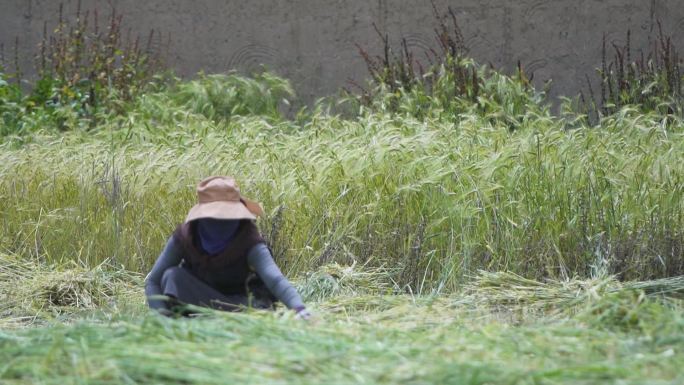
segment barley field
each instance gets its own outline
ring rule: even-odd
[[[482,86],[490,105],[471,105],[460,99],[449,105],[420,94],[381,94],[369,105],[348,96],[321,101],[314,106],[295,111],[285,99],[294,97],[289,83],[271,74],[248,78],[235,75],[208,75],[149,90],[124,103],[124,111],[43,110],[4,103],[0,162],[0,384],[679,384],[683,383],[684,337],[684,120],[679,116],[627,105],[595,120],[573,109],[569,100],[557,115],[533,93],[510,78],[493,73]],[[146,309],[142,282],[172,231],[195,202],[194,185],[206,175],[235,175],[244,195],[262,203],[267,214],[258,223],[284,273],[293,281],[316,317],[305,323],[286,310],[229,314],[198,309],[196,318],[167,319]]]

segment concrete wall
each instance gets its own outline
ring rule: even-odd
[[[112,6],[124,15],[124,24],[146,35],[150,28],[171,34],[170,64],[182,75],[192,75],[199,71],[220,72],[235,68],[244,71],[255,69],[263,64],[292,81],[300,96],[306,101],[335,92],[351,79],[362,80],[367,76],[364,62],[360,59],[354,44],[358,43],[378,53],[379,42],[371,23],[398,39],[401,35],[415,48],[434,46],[432,9],[429,0],[137,0],[83,0],[83,9],[99,8],[101,14],[107,14]],[[606,33],[609,41],[623,42],[628,28],[633,31],[635,47],[644,46],[654,19],[661,19],[667,31],[680,39],[677,44],[681,51],[684,34],[684,0],[436,0],[437,5],[445,9],[448,4],[456,11],[472,56],[482,63],[490,63],[497,67],[512,70],[519,59],[528,71],[534,71],[537,83],[553,78],[552,94],[574,95],[585,83],[585,74],[592,74],[600,63],[602,34]],[[15,37],[19,37],[19,49],[24,69],[30,69],[30,58],[41,38],[44,21],[52,28],[56,25],[59,0],[0,0],[0,41],[4,46],[6,60],[11,61]],[[72,15],[76,8],[76,0],[64,0],[65,9]]]

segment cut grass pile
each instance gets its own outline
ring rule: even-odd
[[[336,263],[332,263],[320,267],[315,271],[295,281],[296,286],[305,303],[312,301],[319,302],[332,297],[343,296],[351,297],[356,296],[384,295],[401,293],[401,289],[392,279],[391,271],[387,269],[371,269],[359,267],[355,264],[348,266],[343,266]]]
[[[108,313],[140,309],[145,299],[141,290],[142,279],[140,275],[107,266],[103,264],[94,268],[88,268],[72,262],[67,266],[56,266],[37,261],[23,259],[12,255],[0,254],[0,328],[13,328],[40,325],[50,321],[73,321],[83,314],[89,314],[95,311]]]
[[[138,316],[117,312],[89,316],[71,323],[0,332],[0,379],[3,384],[221,384],[230,383],[281,384],[429,384],[680,384],[684,379],[680,366],[684,356],[684,321],[681,302],[608,280],[567,283],[526,281],[509,274],[483,275],[475,278],[467,294],[450,296],[366,295],[355,293],[333,296],[311,305],[318,317],[312,324],[295,320],[289,311],[230,314],[207,311],[194,319],[168,319],[152,314]],[[491,301],[514,288],[516,300]],[[553,297],[566,298],[573,295],[578,301],[548,301]],[[681,294],[681,279],[671,287]],[[641,283],[652,288],[655,283]],[[580,292],[570,287],[584,287]]]

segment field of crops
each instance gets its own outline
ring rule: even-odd
[[[127,114],[102,121],[96,129],[56,133],[40,129],[29,135],[5,137],[0,154],[0,209],[2,216],[0,283],[0,377],[2,384],[288,383],[619,384],[678,384],[684,382],[684,326],[682,241],[684,232],[684,124],[679,120],[625,108],[594,126],[554,116],[538,106],[516,120],[522,126],[511,132],[507,120],[468,111],[449,119],[370,110],[353,116],[332,113],[325,104],[287,119],[275,108],[225,117],[215,102],[200,98],[209,86],[230,90],[236,78],[181,83],[182,91],[164,91],[141,97]],[[172,230],[195,201],[193,184],[208,174],[235,174],[245,194],[262,202],[268,214],[259,223],[285,273],[293,279],[317,317],[311,322],[296,320],[290,312],[236,314],[205,313],[194,319],[168,319],[146,311],[141,282]]]
[[[517,75],[506,76],[458,56],[441,58],[428,76],[407,75],[405,65],[366,58],[374,82],[360,95],[343,94],[297,110],[290,82],[268,73],[246,77],[235,75],[200,75],[194,80],[178,80],[147,64],[143,51],[125,51],[139,56],[128,65],[103,72],[85,71],[68,51],[47,61],[70,64],[43,68],[42,78],[28,95],[0,69],[0,384],[670,384],[684,384],[684,125],[680,84],[658,74],[658,65],[670,76],[672,62],[632,68],[628,82],[610,83],[602,105],[577,98],[564,101],[556,114],[519,68]],[[227,314],[198,309],[195,318],[168,319],[146,309],[142,282],[172,231],[195,202],[194,185],[204,176],[235,175],[244,195],[262,203],[267,214],[257,222],[283,272],[293,281],[316,317],[301,321],[289,310]],[[65,32],[58,27],[60,44],[83,49],[82,33]],[[87,65],[122,62],[95,56]]]

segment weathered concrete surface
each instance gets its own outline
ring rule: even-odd
[[[263,64],[291,80],[304,100],[310,101],[317,97],[334,93],[351,79],[362,80],[367,76],[364,62],[359,57],[355,43],[368,47],[371,52],[378,52],[379,41],[372,27],[373,22],[397,40],[403,35],[414,48],[434,46],[432,9],[429,0],[144,0],[83,0],[83,9],[98,8],[101,15],[107,14],[112,6],[124,15],[124,23],[145,35],[151,28],[171,35],[170,64],[182,75],[191,75],[199,71],[218,72],[236,69],[249,72]],[[684,40],[684,0],[436,0],[442,10],[449,4],[456,11],[472,55],[479,61],[509,70],[520,60],[529,71],[534,71],[537,83],[553,78],[552,95],[574,95],[586,82],[584,77],[600,65],[602,34],[606,33],[609,41],[623,42],[628,29],[633,30],[633,47],[644,47],[654,19],[662,20],[666,31],[678,38],[677,46],[681,51]],[[51,28],[56,25],[59,0],[0,0],[0,41],[4,46],[6,61],[11,61],[15,37],[19,36],[19,50],[25,73],[31,66],[30,56],[40,41],[44,22]],[[65,9],[72,15],[76,8],[76,0],[64,0]]]

